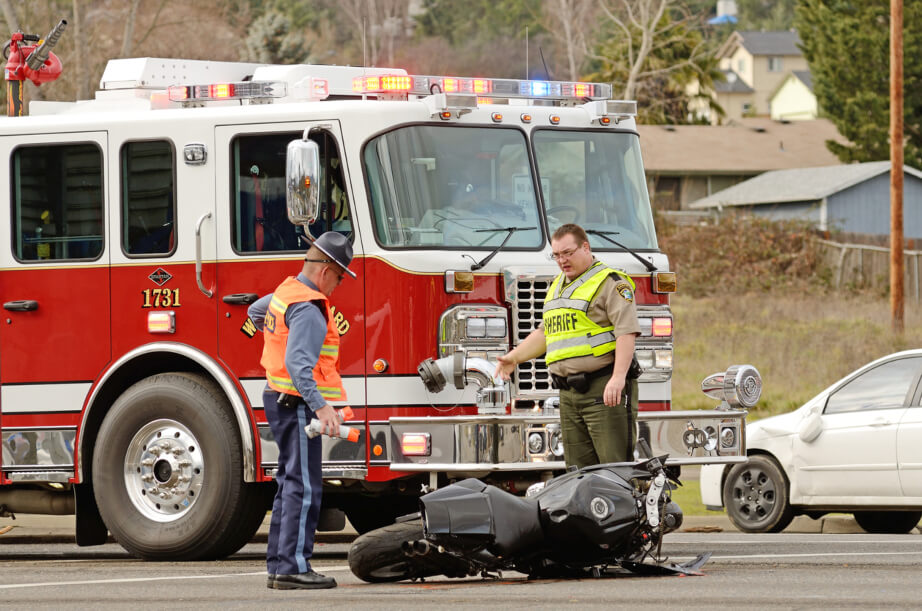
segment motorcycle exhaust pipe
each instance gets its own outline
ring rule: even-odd
[[[418,540],[416,541],[404,541],[401,545],[401,551],[408,557],[428,555],[433,547],[427,540]]]

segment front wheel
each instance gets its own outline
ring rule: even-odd
[[[787,482],[781,469],[774,460],[766,456],[755,455],[749,457],[749,462],[735,465],[728,474],[723,487],[723,496],[728,516],[733,524],[741,531],[755,533],[780,532],[789,525],[795,515],[789,503]]]
[[[118,398],[105,418],[96,441],[92,471],[95,496],[104,523],[119,543],[134,555],[150,560],[192,560],[216,558],[232,554],[252,538],[266,514],[265,496],[258,485],[243,482],[242,446],[235,421],[219,388],[205,376],[175,372],[152,376],[133,385]]]
[[[922,511],[855,511],[854,516],[859,526],[869,533],[878,534],[904,534],[909,532],[922,520]]]

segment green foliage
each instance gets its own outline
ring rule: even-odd
[[[793,27],[796,0],[736,0],[738,15],[737,30],[787,30]]]
[[[716,56],[710,52],[711,44],[692,20],[674,11],[667,11],[657,25],[653,48],[641,67],[634,96],[638,103],[639,121],[646,124],[685,124],[695,121],[688,107],[697,98],[707,101],[717,113],[724,114],[709,95],[691,96],[686,87],[696,79],[700,84],[699,90],[706,91],[713,88],[714,81],[723,79]],[[632,66],[632,54],[640,48],[642,32],[636,25],[630,25],[631,39],[626,38],[620,29],[610,28],[598,46],[595,71],[587,76],[587,80],[613,82],[617,96],[618,88],[627,82]]]
[[[469,41],[487,41],[501,39],[524,39],[527,26],[530,36],[534,36],[542,32],[540,24],[541,0],[466,0],[462,3],[455,0],[424,0],[425,12],[417,18],[418,33],[423,36],[432,36],[444,38],[453,46],[460,46]]]
[[[804,53],[813,75],[815,93],[822,112],[834,122],[840,133],[852,143],[844,145],[827,140],[827,145],[843,162],[889,160],[889,0],[800,0],[795,13],[795,25],[801,35]],[[904,109],[905,163],[922,169],[922,30],[918,26],[922,21],[922,0],[904,0]]]
[[[251,25],[245,43],[245,51],[242,59],[246,61],[285,64],[305,63],[309,61],[310,49],[303,36],[293,30],[291,20],[283,14],[273,10],[265,13],[254,21]]]

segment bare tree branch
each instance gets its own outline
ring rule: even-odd
[[[10,34],[20,30],[19,24],[14,10],[9,0],[0,0],[0,9],[1,9]]]
[[[138,7],[140,3],[140,0],[132,0],[128,9],[128,13],[126,17],[122,45],[119,57],[128,57],[131,53],[133,38],[133,31]]]

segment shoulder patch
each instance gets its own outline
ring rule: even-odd
[[[634,298],[634,293],[630,286],[627,282],[622,281],[617,283],[615,288],[620,296],[624,299],[629,302],[633,302]]]

